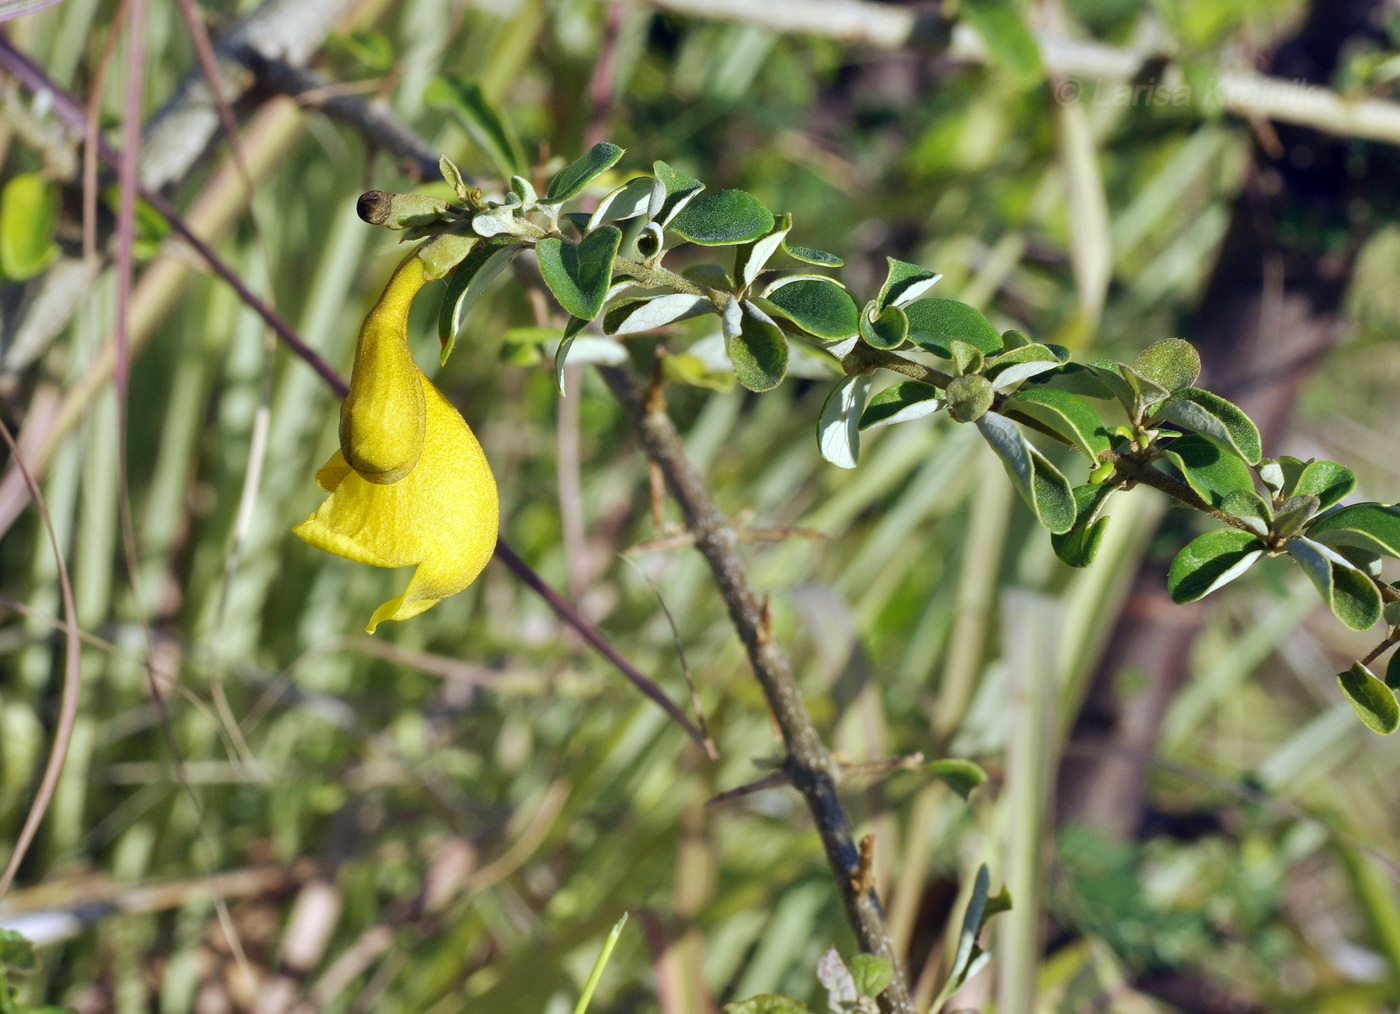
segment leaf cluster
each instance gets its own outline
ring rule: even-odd
[[[361,200],[361,215],[417,238],[431,276],[448,278],[438,325],[445,360],[472,304],[494,276],[522,250],[533,248],[543,282],[569,316],[553,359],[561,392],[564,364],[573,361],[621,362],[627,355],[619,340],[708,315],[716,319],[724,360],[699,362],[700,341],[664,374],[668,380],[716,387],[715,372],[727,372],[752,393],[770,391],[783,381],[797,348],[837,379],[818,413],[815,432],[822,457],[840,468],[856,467],[863,432],[944,413],[957,423],[975,425],[1068,566],[1091,565],[1106,533],[1105,508],[1113,494],[1146,483],[1224,524],[1185,545],[1169,568],[1169,593],[1179,604],[1195,601],[1240,576],[1263,556],[1290,558],[1302,568],[1332,612],[1351,629],[1369,630],[1400,593],[1381,579],[1381,558],[1400,556],[1400,508],[1380,503],[1342,503],[1355,485],[1354,473],[1337,462],[1264,457],[1258,427],[1239,406],[1196,384],[1202,368],[1196,349],[1179,337],[1156,342],[1131,362],[1075,363],[1064,346],[1037,342],[1017,329],[999,330],[978,308],[929,293],[942,276],[921,266],[889,257],[883,282],[874,297],[861,301],[827,271],[843,266],[839,256],[792,243],[793,215],[774,212],[742,189],[706,194],[706,184],[658,160],[649,173],[614,182],[588,212],[564,210],[614,169],[625,152],[617,145],[602,142],[556,173],[543,190],[516,174],[501,199],[486,199],[444,158],[442,172],[457,194],[456,202],[376,192]],[[1388,733],[1400,725],[1400,667],[1393,659],[1384,681],[1363,665],[1339,676],[1339,684],[1369,728]],[[727,259],[671,271],[664,262],[671,250],[686,245],[733,252]],[[1086,458],[1083,482],[1071,482],[1046,438]],[[1387,616],[1387,636],[1374,655],[1395,643],[1400,616]],[[586,326],[603,333],[579,347]],[[889,373],[902,379],[876,390]]]

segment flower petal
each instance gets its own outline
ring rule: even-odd
[[[414,468],[396,483],[375,483],[339,464],[335,455],[317,475],[334,489],[314,515],[293,531],[308,543],[348,559],[385,567],[418,565],[406,592],[377,609],[367,628],[371,633],[383,619],[408,619],[471,584],[493,553],[498,532],[499,510],[495,481],[478,441],[458,412],[415,366],[424,400],[426,418],[422,451]]]
[[[415,465],[423,448],[426,419],[423,390],[417,379],[422,376],[412,357],[407,340],[408,308],[427,277],[424,262],[414,253],[399,265],[382,295],[364,321],[357,344],[350,389],[341,406],[339,433],[343,457],[365,479],[374,483],[392,484],[402,480]]]

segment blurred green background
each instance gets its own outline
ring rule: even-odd
[[[796,795],[777,791],[707,808],[708,797],[753,779],[780,745],[703,562],[688,549],[626,551],[666,533],[654,530],[644,461],[606,388],[585,370],[562,401],[531,329],[564,319],[508,275],[490,289],[438,381],[479,435],[501,484],[503,535],[675,700],[686,699],[682,653],[723,758],[712,764],[498,563],[466,592],[371,639],[362,625],[406,577],[319,554],[289,534],[321,501],[311,476],[336,444],[336,401],[310,369],[269,344],[262,322],[151,219],[141,225],[127,447],[118,447],[108,347],[117,296],[111,265],[84,269],[77,150],[43,100],[5,82],[0,102],[0,160],[7,186],[34,173],[3,208],[3,414],[43,469],[42,488],[73,578],[83,644],[81,712],[56,800],[0,916],[44,945],[20,997],[92,1012],[568,1012],[611,923],[633,913],[592,1009],[698,1014],[759,992],[785,991],[821,1006],[816,959],[853,946],[816,836]],[[938,290],[1086,359],[1124,357],[1173,334],[1201,344],[1209,385],[1247,406],[1265,429],[1266,453],[1331,457],[1355,468],[1365,497],[1390,503],[1400,486],[1393,404],[1400,379],[1396,147],[1227,109],[1221,79],[1256,70],[1320,85],[1354,102],[1391,99],[1400,67],[1400,15],[1392,3],[1277,0],[1090,0],[970,6],[972,32],[889,45],[831,36],[802,0],[759,2],[739,18],[707,18],[709,5],[546,0],[283,2],[268,7],[319,12],[330,31],[293,30],[328,90],[381,104],[492,190],[496,166],[423,92],[443,72],[474,79],[508,119],[542,180],[599,138],[629,149],[596,197],[659,158],[719,189],[740,186],[796,220],[795,242],[841,253],[852,291],[873,293],[890,255],[945,273]],[[933,999],[973,871],[987,861],[997,884],[1020,825],[1002,758],[1009,738],[1034,735],[1060,774],[1043,773],[1044,951],[1037,968],[1041,1011],[1379,1011],[1400,1004],[1400,782],[1394,745],[1358,724],[1331,675],[1368,646],[1327,617],[1301,573],[1268,566],[1195,608],[1164,603],[1162,568],[1197,526],[1147,490],[1120,499],[1098,564],[1067,570],[972,430],[934,421],[872,433],[853,473],[821,462],[812,431],[829,383],[815,366],[767,395],[671,385],[668,406],[722,508],[756,527],[801,526],[824,534],[745,550],[828,743],[854,761],[919,752],[976,759],[994,777],[968,804],[916,771],[847,787],[858,833],[875,832],[877,881],[919,998]],[[401,250],[353,212],[360,191],[432,185],[348,127],[278,97],[264,79],[238,102],[242,156],[257,184],[247,203],[223,140],[165,187],[177,209],[213,226],[216,249],[330,361],[347,370],[355,332]],[[29,809],[53,728],[64,661],[56,567],[44,528],[11,475],[0,504],[0,842],[12,843]],[[115,1],[69,0],[4,26],[13,44],[84,101],[94,92],[112,142],[126,113]],[[177,4],[149,7],[143,120],[154,117],[199,66]],[[1127,98],[1120,77],[1053,74],[1025,51],[1028,32],[1138,56]],[[1012,587],[1032,590],[1057,619],[1055,653],[1019,665]],[[125,566],[117,461],[125,453],[138,570]],[[435,374],[434,308],[422,302],[412,330],[420,365]],[[216,41],[255,3],[205,2],[198,8]],[[676,352],[707,336],[700,323],[635,343],[641,369],[658,339]],[[994,974],[983,972],[951,1006],[995,1008]],[[873,5],[948,30],[953,8]],[[167,703],[173,745],[149,690],[147,660]],[[754,21],[786,12],[811,25],[792,32]],[[103,198],[97,236],[111,243],[111,211]],[[39,306],[47,284],[66,313]]]

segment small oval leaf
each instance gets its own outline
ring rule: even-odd
[[[1171,599],[1179,604],[1195,601],[1242,575],[1260,556],[1264,549],[1263,543],[1251,534],[1231,527],[1209,532],[1195,539],[1180,551],[1172,562],[1167,580]]]
[[[1237,456],[1222,449],[1217,443],[1197,434],[1190,434],[1172,441],[1164,449],[1164,453],[1181,472],[1189,485],[1209,504],[1218,508],[1230,494],[1238,492],[1254,493],[1254,483],[1249,467]]]
[[[578,195],[590,181],[617,163],[626,150],[608,141],[593,145],[589,151],[559,172],[550,183],[543,203],[560,204]]]
[[[928,772],[943,781],[965,801],[969,800],[972,793],[989,779],[986,773],[979,765],[967,760],[950,758],[929,762],[925,768]]]
[[[1065,391],[1045,388],[1020,391],[1006,400],[1004,410],[1014,410],[1040,422],[1071,442],[1076,448],[1096,463],[1100,455],[1109,451],[1111,447],[1107,431],[1097,413],[1083,398]]]
[[[1381,734],[1390,734],[1400,727],[1400,704],[1393,689],[1374,675],[1366,666],[1359,662],[1354,662],[1350,669],[1337,674],[1338,684],[1361,720],[1369,729]]]
[[[872,347],[885,350],[892,350],[903,344],[908,334],[909,324],[908,318],[903,309],[896,305],[890,305],[877,312],[878,308],[872,302],[861,314],[859,320],[861,338]]]
[[[1400,507],[1383,505],[1378,503],[1361,503],[1347,506],[1320,516],[1311,526],[1308,533],[1310,538],[1332,545],[1349,545],[1400,558]]]
[[[781,382],[786,373],[789,351],[785,335],[771,320],[751,306],[744,306],[739,333],[729,339],[727,349],[739,382],[750,391],[759,392],[771,390]]]
[[[1154,343],[1140,353],[1132,366],[1136,372],[1166,389],[1174,392],[1194,384],[1201,371],[1201,361],[1198,351],[1188,342],[1179,338],[1169,338]]]
[[[1335,462],[1324,460],[1315,460],[1306,464],[1291,489],[1292,495],[1314,495],[1320,500],[1320,509],[1327,509],[1340,501],[1352,492],[1356,483],[1356,476],[1350,469]]]
[[[1258,428],[1241,409],[1225,399],[1199,388],[1187,387],[1177,392],[1164,402],[1154,416],[1153,422],[1171,422],[1210,438],[1233,450],[1250,465],[1259,464],[1261,456],[1261,443]]]
[[[904,309],[909,319],[910,339],[923,348],[945,359],[952,359],[950,342],[954,340],[964,341],[976,347],[985,354],[994,354],[1003,348],[1002,336],[986,317],[973,307],[952,299],[930,298],[909,303]]]
[[[877,394],[870,402],[861,417],[859,426],[862,430],[875,428],[925,417],[938,411],[944,404],[936,387],[919,381],[906,381],[892,386]]]
[[[589,321],[597,316],[605,302],[611,280],[613,264],[621,242],[621,229],[608,224],[588,235],[576,246],[553,237],[542,239],[536,244],[536,254],[544,280],[563,308],[572,315]]]
[[[674,293],[649,299],[627,300],[610,309],[605,316],[604,331],[609,334],[626,335],[646,332],[679,321],[715,311],[713,305],[707,298],[681,293]]]
[[[830,340],[838,340],[856,335],[859,330],[859,308],[847,290],[835,281],[821,276],[808,275],[780,279],[764,291],[763,297],[780,311],[782,315],[807,332],[817,337]]]
[[[849,469],[854,468],[858,459],[860,442],[859,424],[871,379],[869,375],[857,374],[843,378],[828,395],[819,414],[817,434],[820,453],[825,460],[839,467]]]
[[[669,228],[688,241],[701,245],[710,246],[732,245],[755,241],[771,232],[775,224],[774,216],[758,199],[744,191],[735,189],[720,192],[690,204],[671,221]]]
[[[887,257],[887,276],[875,301],[879,309],[883,310],[890,306],[901,306],[917,299],[943,276],[914,264]]]
[[[1372,579],[1339,553],[1320,543],[1300,537],[1287,540],[1284,548],[1301,566],[1335,616],[1353,630],[1366,630],[1381,618],[1383,607],[1381,593]]]
[[[524,246],[498,241],[488,241],[473,248],[448,278],[446,291],[439,312],[438,329],[441,348],[440,361],[445,364],[455,345],[456,337],[468,312],[489,284]]]
[[[1001,415],[989,413],[977,420],[976,424],[984,437],[1000,457],[1009,476],[1042,525],[1054,534],[1064,534],[1074,526],[1076,515],[1076,500],[1070,485],[1063,475],[1027,441],[1018,425]]]

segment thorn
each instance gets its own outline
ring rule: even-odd
[[[651,380],[649,385],[645,402],[645,408],[647,415],[655,415],[663,413],[666,407],[664,387],[664,376],[663,363],[667,352],[663,346],[658,345],[655,350]]]
[[[877,777],[903,770],[917,770],[924,764],[925,758],[923,752],[915,752],[905,756],[868,761],[851,761],[839,754],[833,752],[832,756],[842,776]]]
[[[772,622],[771,605],[769,597],[765,595],[761,605],[757,637],[759,644],[765,645],[772,642]]]
[[[863,836],[859,842],[859,866],[850,879],[850,886],[861,895],[874,890],[874,879],[873,870],[875,835],[871,833]]]
[[[651,508],[653,527],[659,537],[665,530],[664,511],[664,504],[666,491],[664,474],[659,464],[649,457],[647,463],[648,484]]]
[[[768,775],[761,779],[720,793],[707,800],[706,806],[717,805],[735,800],[758,792],[788,784],[790,780],[785,772],[778,771]]]

